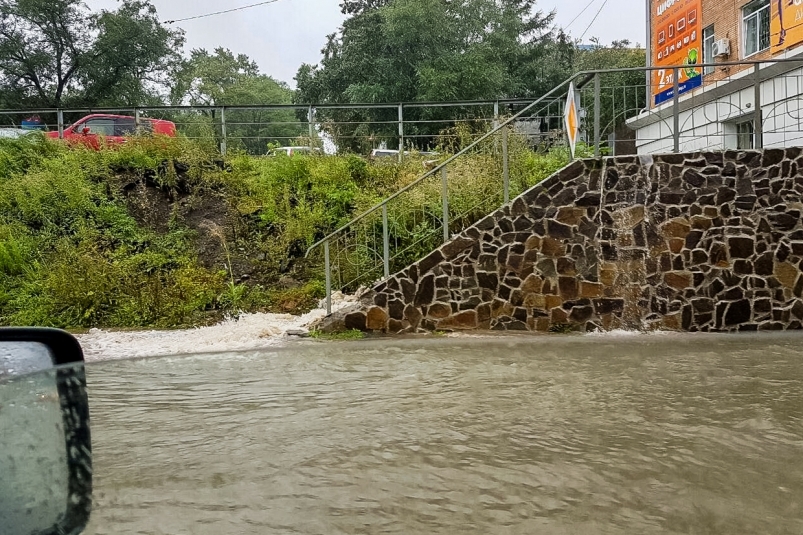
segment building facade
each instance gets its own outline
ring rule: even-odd
[[[649,107],[627,122],[636,133],[636,146],[638,154],[672,153],[677,143],[681,152],[705,149],[734,149],[765,148],[803,145],[803,20],[803,0],[647,0],[649,34],[648,65],[657,69],[648,76]],[[675,94],[677,90],[678,133],[675,128]]]

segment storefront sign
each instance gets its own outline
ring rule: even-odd
[[[703,85],[701,69],[695,66],[702,60],[702,30],[701,26],[702,0],[652,0],[652,10],[653,67],[667,67],[653,71],[653,82],[654,106],[674,98],[675,80],[674,71],[671,67],[680,66],[678,73],[678,81],[679,95]],[[780,0],[786,3],[790,0]]]
[[[771,38],[772,54],[776,54],[803,42],[803,0],[771,0]]]

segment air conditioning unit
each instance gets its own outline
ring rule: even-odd
[[[726,57],[730,55],[730,39],[721,39],[714,42],[712,48],[712,55],[715,57]]]

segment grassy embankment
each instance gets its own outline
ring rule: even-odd
[[[119,148],[98,151],[67,147],[36,137],[19,140],[0,140],[0,325],[34,325],[78,329],[92,327],[127,328],[170,328],[207,324],[239,312],[265,311],[299,313],[312,308],[323,293],[321,266],[301,258],[308,245],[422,174],[421,161],[413,159],[404,164],[370,163],[356,156],[329,156],[262,158],[234,154],[223,161],[211,147],[184,139],[135,139]],[[513,185],[518,191],[541,180],[566,163],[566,154],[537,155],[520,147],[512,150]],[[498,183],[498,174],[480,172],[488,157],[477,153],[456,169],[467,186],[458,191],[467,205],[492,182]],[[427,199],[411,196],[408,204],[420,212]],[[404,212],[393,217],[404,220]]]

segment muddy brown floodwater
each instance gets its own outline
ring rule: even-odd
[[[88,534],[434,534],[803,534],[803,334],[738,335],[617,335],[385,340],[357,343],[302,343],[283,349],[96,363],[88,366],[94,454],[95,506]]]

